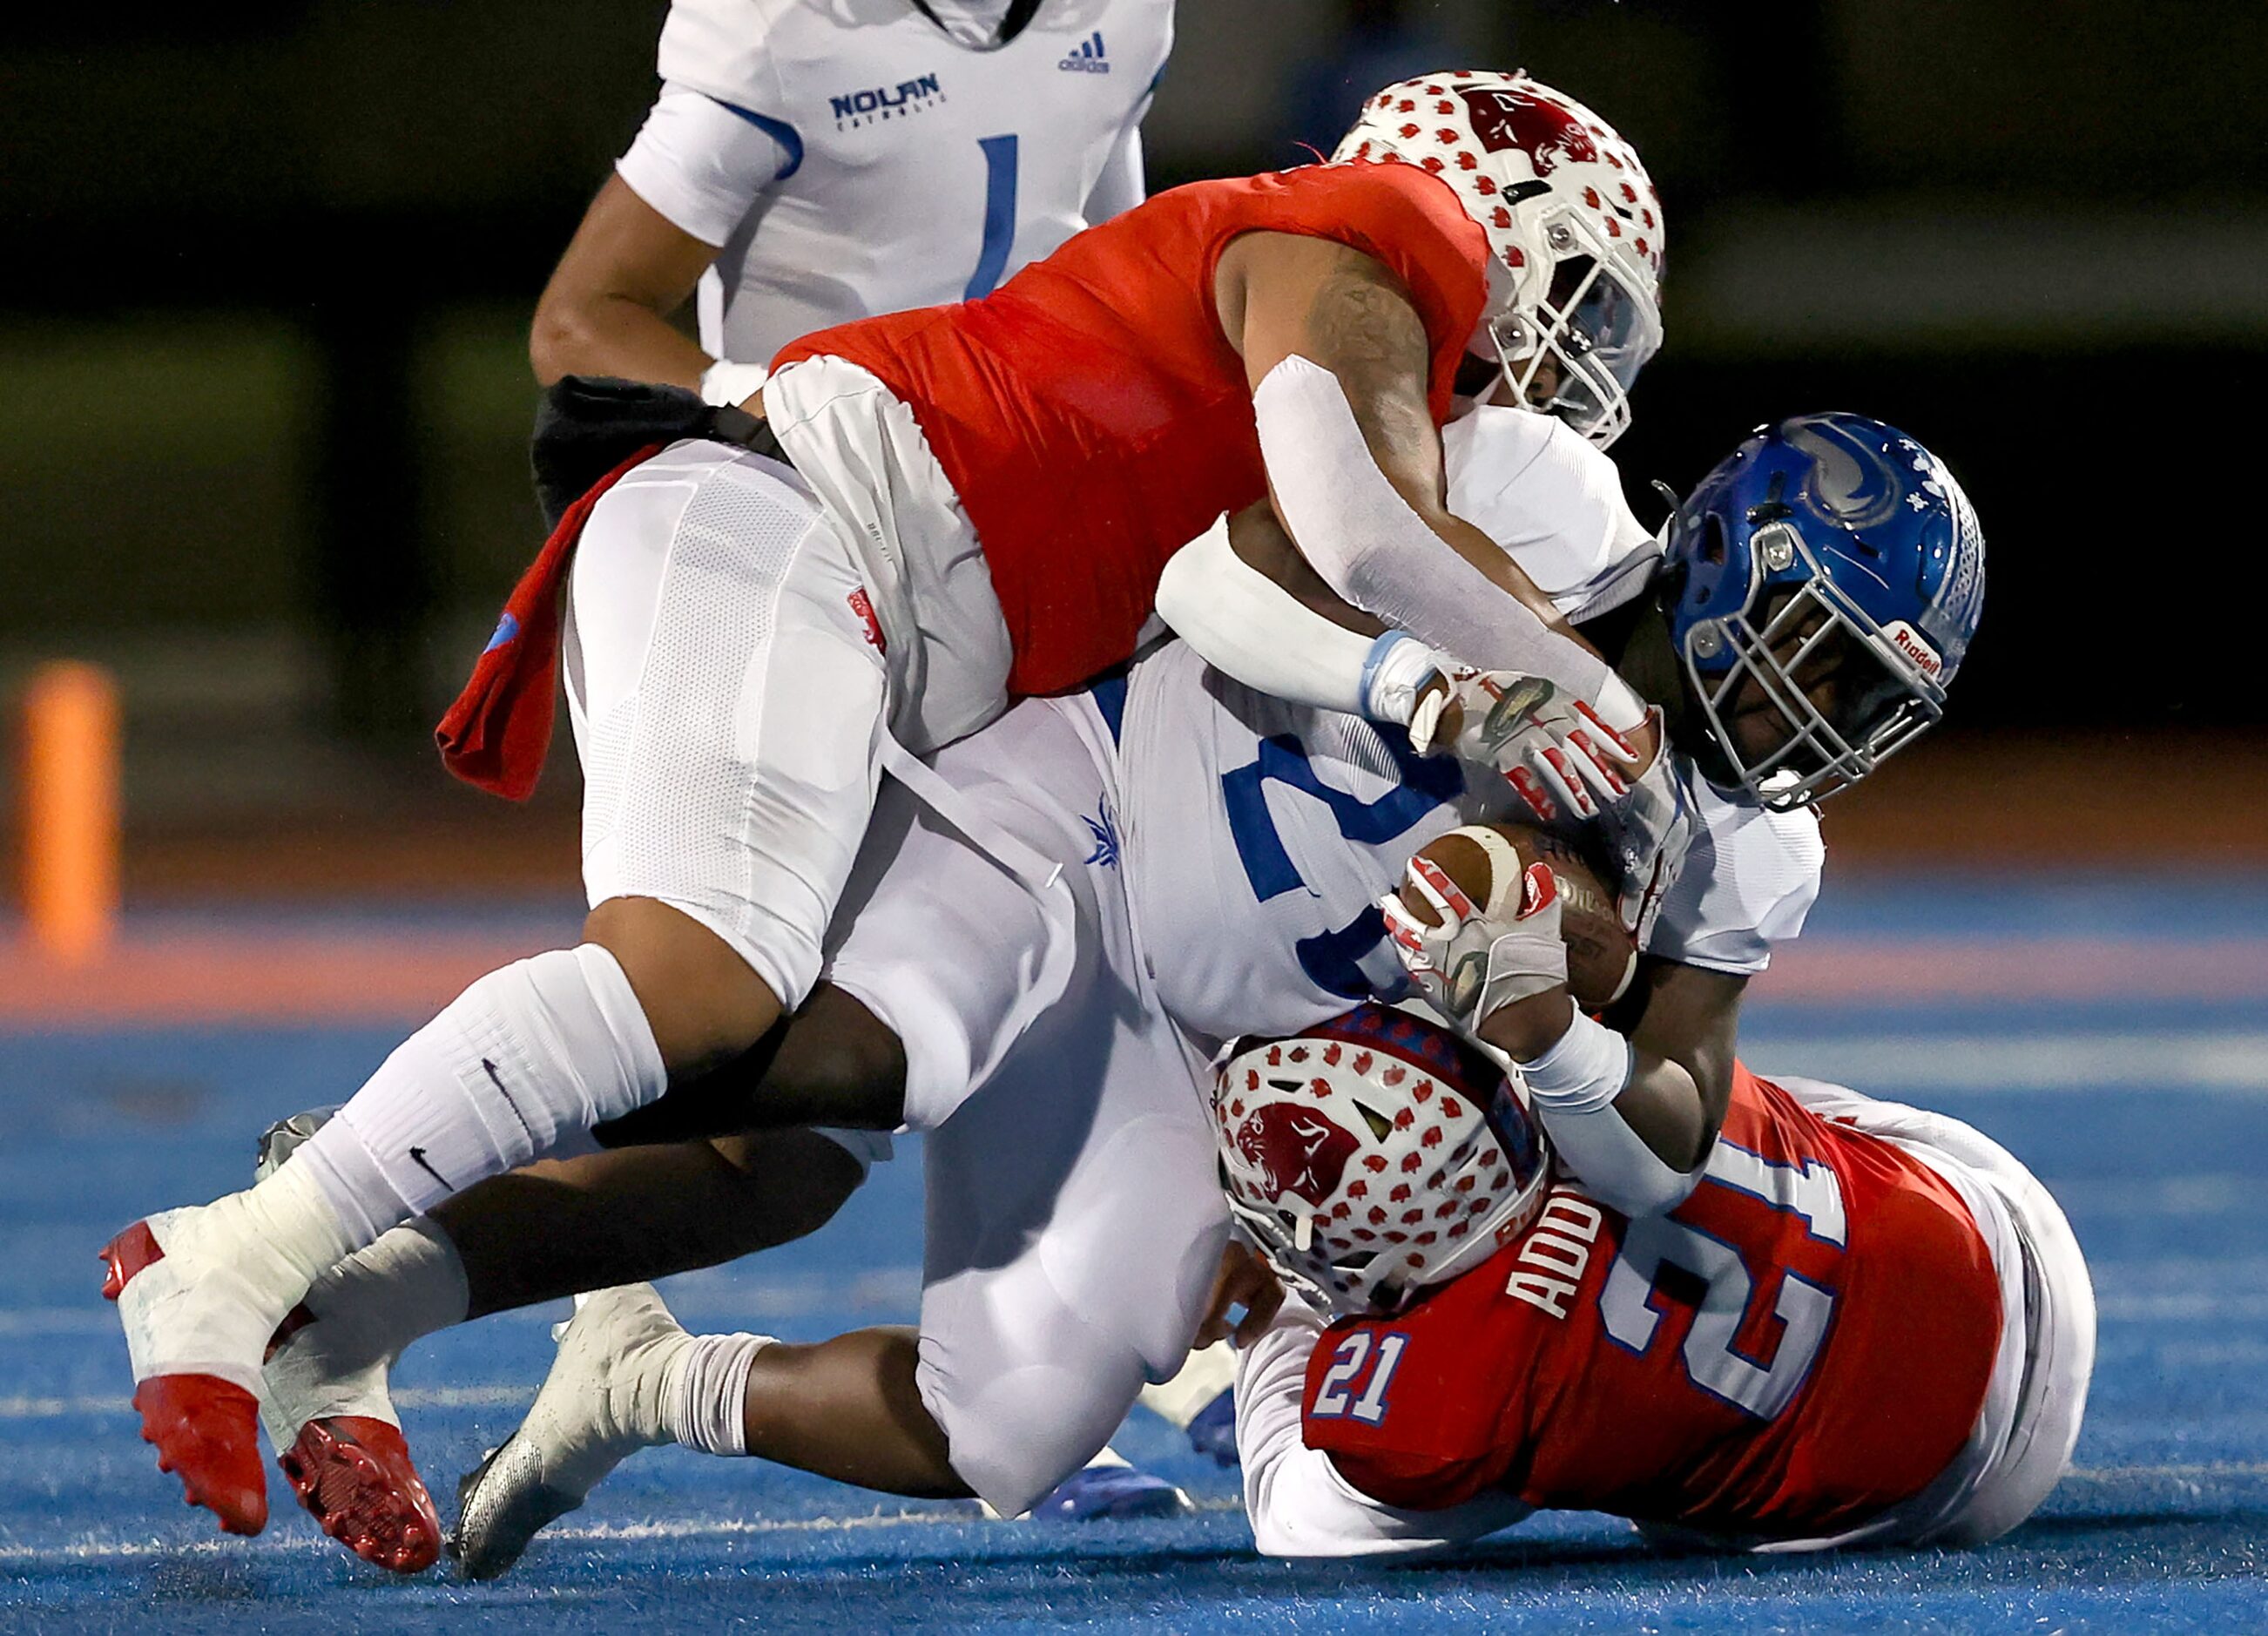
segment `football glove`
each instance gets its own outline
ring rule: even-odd
[[[1432,1006],[1470,1037],[1499,1006],[1567,984],[1568,971],[1557,881],[1541,861],[1523,868],[1513,845],[1493,829],[1474,825],[1453,832],[1476,841],[1491,858],[1491,889],[1487,902],[1478,904],[1440,865],[1420,854],[1406,866],[1404,886],[1432,910],[1437,923],[1429,925],[1396,892],[1379,900],[1390,941],[1406,970]]]
[[[1602,813],[1600,830],[1613,855],[1619,873],[1618,913],[1641,951],[1646,947],[1665,897],[1683,867],[1697,827],[1693,805],[1656,709],[1651,713],[1658,748],[1649,766],[1631,778],[1625,792]]]
[[[1540,676],[1457,667],[1442,674],[1447,686],[1423,691],[1410,719],[1410,742],[1421,755],[1446,753],[1501,774],[1540,822],[1553,823],[1564,814],[1579,821],[1590,821],[1625,796],[1639,757],[1638,748],[1597,716],[1588,703]]]

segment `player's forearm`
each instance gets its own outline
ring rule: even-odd
[[[1296,355],[1275,366],[1256,394],[1256,415],[1277,511],[1304,556],[1334,592],[1388,623],[1468,664],[1545,677],[1592,704],[1612,727],[1633,730],[1645,721],[1645,706],[1600,657],[1572,635],[1557,612],[1494,542],[1434,503],[1419,509],[1384,470],[1336,374]]]
[[[1423,687],[1438,683],[1439,658],[1421,644],[1384,630],[1379,622],[1340,600],[1315,578],[1264,504],[1218,523],[1168,561],[1156,595],[1159,615],[1216,668],[1257,691],[1307,706],[1406,726]]]
[[[541,303],[531,334],[530,359],[540,382],[547,386],[569,374],[611,377],[680,386],[696,391],[713,359],[659,313],[630,297],[609,293],[593,293]]]

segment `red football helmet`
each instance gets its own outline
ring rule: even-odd
[[[1661,342],[1659,296],[1665,240],[1661,203],[1634,150],[1594,114],[1566,95],[1521,75],[1458,70],[1392,85],[1373,97],[1334,152],[1332,163],[1391,161],[1418,165],[1446,181],[1487,237],[1491,254],[1490,301],[1470,350],[1499,365],[1517,402],[1563,417],[1601,447],[1611,443],[1630,424],[1628,388]]]
[[[1550,1170],[1542,1133],[1515,1085],[1492,1063],[1442,1027],[1397,1010],[1367,1004],[1296,1037],[1240,1043],[1217,1073],[1214,1099],[1223,1183],[1233,1212],[1281,1277],[1336,1314],[1395,1310],[1425,1286],[1456,1277],[1528,1227],[1543,1203]]]

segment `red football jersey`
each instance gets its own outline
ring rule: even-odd
[[[1839,1534],[1918,1492],[1950,1464],[1971,1433],[1984,1404],[2003,1327],[1998,1274],[1965,1204],[1946,1182],[1896,1146],[1808,1113],[1786,1092],[1739,1068],[1721,1139],[1695,1193],[1670,1215],[1631,1221],[1563,1185],[1524,1237],[1400,1315],[1334,1324],[1309,1362],[1304,1432],[1360,1491],[1403,1508],[1438,1509],[1499,1486],[1536,1507],[1587,1509],[1727,1533],[1800,1539]]]
[[[1486,240],[1446,184],[1410,165],[1332,166],[1195,184],[1167,192],[1075,238],[981,300],[862,321],[807,335],[778,353],[774,368],[814,355],[840,356],[869,370],[910,408],[980,538],[1013,646],[1012,693],[1062,692],[1130,658],[1167,559],[1216,518],[1262,498],[1267,487],[1244,365],[1223,336],[1212,298],[1216,262],[1233,238],[1262,230],[1340,240],[1381,261],[1407,287],[1432,344],[1431,404],[1437,424],[1448,416],[1455,372],[1486,301]]]

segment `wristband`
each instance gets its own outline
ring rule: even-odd
[[[1414,712],[1418,692],[1433,675],[1445,673],[1447,667],[1435,651],[1403,632],[1390,630],[1373,640],[1363,664],[1359,682],[1366,715],[1374,722],[1407,726]]]
[[[1536,1105],[1573,1114],[1593,1114],[1609,1109],[1630,1082],[1634,1065],[1633,1050],[1625,1037],[1579,1011],[1565,1035],[1535,1060],[1517,1065]]]
[[[739,406],[764,387],[769,377],[768,365],[732,362],[720,359],[712,363],[701,377],[699,393],[703,402],[715,406]]]
[[[1631,1217],[1660,1214],[1677,1207],[1697,1185],[1702,1172],[1681,1173],[1664,1161],[1630,1125],[1613,1104],[1629,1083],[1635,1058],[1627,1040],[1580,1013],[1565,1035],[1532,1063],[1518,1065],[1536,1116],[1559,1162],[1599,1202]]]

